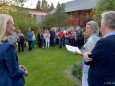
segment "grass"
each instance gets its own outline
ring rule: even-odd
[[[82,59],[78,57],[72,53],[67,51],[65,48],[60,49],[57,47],[52,47],[46,50],[40,49],[36,47],[37,48],[32,51],[29,51],[29,53],[26,49],[24,52],[25,53],[18,53],[19,63],[20,64],[24,65],[28,69],[29,75],[26,79],[26,86],[76,86],[76,85],[75,81],[74,81],[68,77],[66,73],[65,72],[68,68],[77,62],[81,60]]]

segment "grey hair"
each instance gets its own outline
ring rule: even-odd
[[[102,20],[104,20],[107,24],[108,28],[110,28],[115,29],[115,11],[106,11],[108,12],[103,12],[105,13],[101,14]]]
[[[79,26],[75,29],[77,30],[81,30],[81,27]]]
[[[92,29],[93,29],[95,34],[98,35],[99,35],[99,28],[98,24],[94,21],[90,21],[85,25],[90,25]]]

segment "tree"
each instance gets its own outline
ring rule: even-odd
[[[55,22],[54,15],[52,15],[48,14],[43,22],[42,21],[41,27],[43,27],[50,28],[54,26]]]
[[[38,23],[37,25],[36,20],[31,18],[28,14],[28,9],[25,9],[21,7],[16,7],[18,6],[13,7],[9,6],[8,8],[8,6],[4,6],[6,7],[1,10],[0,9],[0,13],[7,14],[8,14],[12,15],[15,23],[15,28],[18,29],[16,28],[23,30],[21,31],[26,32],[29,27],[34,28],[38,27]],[[3,9],[10,8],[11,7],[12,8],[14,9],[12,10],[7,9],[6,11]]]
[[[67,16],[65,12],[65,5],[63,4],[59,6],[54,14],[51,14],[47,15],[45,19],[42,23],[42,27],[48,27],[46,28],[57,27],[65,27],[66,25],[65,20],[66,22]]]
[[[61,27],[65,27],[66,25],[65,21],[67,20],[67,16],[65,12],[65,5],[63,4],[59,5],[58,3],[57,7],[58,7],[55,13],[54,14],[56,22],[55,20],[55,22],[56,26]]]
[[[31,18],[28,14],[28,9],[24,9],[19,7],[16,7],[17,11],[8,13],[11,15],[12,15],[15,23],[15,28],[18,29],[16,28],[23,30],[21,31],[25,32],[29,29],[27,28],[34,28],[38,27],[38,24],[37,24],[35,19]]]
[[[8,13],[14,11],[12,12],[16,11],[15,7],[18,6],[22,7],[25,1],[26,2],[28,0],[0,0],[0,13]]]
[[[36,7],[36,8],[38,11],[49,12],[53,10],[54,8],[53,2],[52,4],[51,2],[51,6],[48,4],[46,0],[42,0],[42,4],[40,1],[41,0],[38,0]]]
[[[115,10],[115,0],[98,0],[97,3],[96,7],[93,11],[93,15],[94,13],[93,17],[96,21],[100,22],[100,14],[106,11]]]
[[[47,12],[49,8],[48,9],[48,4],[46,0],[43,0],[42,3],[41,8],[42,6],[42,11]]]
[[[23,6],[23,3],[29,0],[0,0],[0,7],[5,5],[14,6]]]
[[[40,0],[38,0],[36,7],[37,10],[40,11],[41,11],[41,4]]]
[[[56,7],[57,8],[59,8],[61,6],[59,2],[58,3]]]
[[[6,1],[4,0],[5,1],[0,3],[2,3],[2,4],[0,8],[0,13],[2,13],[6,14],[4,13],[12,15],[15,23],[15,28],[18,28],[22,30],[23,31],[28,31],[26,30],[30,27],[34,28],[38,27],[38,23],[37,25],[36,20],[31,18],[28,14],[28,9],[22,8],[24,7],[19,7],[19,5],[17,6],[13,5],[15,4],[10,5],[6,3],[8,2],[5,2]],[[22,0],[12,0],[13,1],[21,1],[19,2],[15,2],[18,3],[22,3]],[[10,0],[8,0],[10,1],[12,1]],[[3,4],[4,3],[4,6]]]
[[[52,2],[51,5],[49,9],[49,12],[53,10],[54,8],[54,6]]]

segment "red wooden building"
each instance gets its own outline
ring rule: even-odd
[[[68,19],[66,23],[68,26],[76,26],[80,25],[81,26],[85,26],[85,25],[88,21],[92,20],[93,13],[92,12],[92,8],[93,10],[96,6],[96,4],[97,0],[72,0],[74,1],[70,1],[66,3],[65,4],[65,12],[67,13],[68,17]]]
[[[92,20],[93,13],[92,12],[92,8],[93,10],[96,6],[97,0],[72,0],[74,1],[70,1],[66,3],[65,4],[65,12],[66,12],[68,16],[68,20],[66,22],[67,26],[80,26],[78,25],[82,26],[86,26],[84,25],[90,20]],[[54,13],[56,9],[52,10],[54,11],[50,11],[53,13]]]

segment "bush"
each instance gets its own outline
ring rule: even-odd
[[[72,70],[72,75],[79,79],[80,81],[82,78],[82,61],[78,62],[77,63],[73,65]]]

